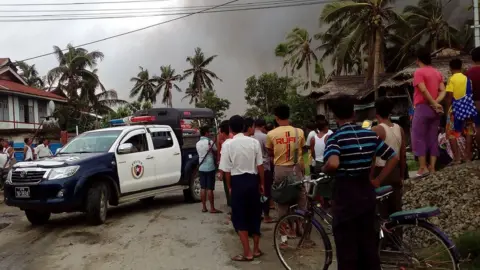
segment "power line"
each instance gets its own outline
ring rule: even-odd
[[[94,15],[100,15],[119,14],[115,12],[119,12],[122,14],[128,12],[129,14],[134,13],[139,13],[168,12],[179,12],[188,10],[189,12],[196,11],[214,6],[215,5],[204,5],[202,6],[187,6],[183,7],[179,6],[175,7],[150,8],[124,9],[101,9],[77,10],[72,10],[68,9],[64,10],[42,10],[47,14],[9,15],[0,15],[0,17],[9,17],[13,18],[20,17],[39,17],[62,16]],[[231,5],[217,9],[218,10],[229,8],[227,9],[235,8],[259,6],[266,6],[270,5],[294,3],[305,2],[309,2],[314,0],[270,0],[268,1],[257,1]],[[15,10],[14,13],[20,12],[23,13],[38,13],[40,10],[26,10],[28,11]],[[0,9],[0,13],[9,13],[9,11],[1,10]],[[65,12],[76,12],[74,13],[63,13]]]
[[[170,1],[168,0],[128,0],[124,1],[112,1],[90,2],[78,2],[56,3],[14,3],[0,4],[0,6],[57,6],[76,5],[86,5],[107,4],[117,4],[138,3],[157,2],[161,2]]]
[[[35,13],[44,12],[48,13],[65,12],[82,12],[115,11],[133,11],[156,10],[176,10],[195,9],[199,9],[211,7],[213,5],[195,5],[191,6],[181,6],[173,7],[151,8],[114,8],[92,9],[44,9],[26,10],[22,9],[10,10],[0,10],[0,13],[8,13],[12,12],[17,13]],[[267,4],[284,3],[293,2],[297,2],[300,0],[272,0],[268,1],[260,1],[250,2],[239,4],[233,4],[228,7],[242,7],[242,6],[258,4],[258,5]]]
[[[112,13],[98,13],[76,14],[53,14],[29,15],[0,15],[0,18],[33,18],[31,19],[21,19],[15,20],[11,19],[2,21],[14,22],[17,21],[33,21],[70,20],[93,19],[103,19],[124,18],[147,17],[178,15],[184,15],[198,10],[189,10],[183,11],[179,10],[174,12],[166,12],[165,9],[162,13],[155,10],[130,12]],[[213,13],[233,11],[239,11],[274,8],[321,4],[325,2],[325,0],[295,0],[289,2],[291,3],[279,4],[283,1],[271,2],[267,4],[250,3],[249,5],[240,6],[235,8],[222,8],[204,13]],[[46,18],[48,19],[41,19]]]
[[[8,19],[0,20],[0,22],[28,22],[51,21],[62,21],[85,20],[112,19],[129,18],[155,17],[162,16],[182,15],[186,15],[193,14],[190,12],[160,13],[156,13],[146,12],[150,14],[131,15],[101,16],[79,17],[67,17],[57,16],[53,18],[45,18],[23,19]],[[335,0],[307,0],[305,1],[296,3],[280,5],[276,5],[255,7],[250,7],[230,9],[215,10],[211,10],[200,12],[194,12],[194,14],[199,13],[212,13],[233,12],[238,11],[261,10],[277,8],[294,7],[304,6],[315,5],[333,2]],[[8,16],[0,16],[0,17],[10,17]],[[63,17],[61,18],[55,18],[57,17]]]
[[[218,5],[196,12],[192,13],[172,19],[158,23],[147,26],[126,32],[101,39],[93,41],[78,45],[78,46],[75,47],[81,47],[93,44],[112,39],[130,34],[141,31],[158,26],[164,24],[185,18],[201,13],[205,12],[234,3],[240,1],[238,0],[232,0]],[[21,61],[26,61],[35,59],[55,54],[52,52],[33,57],[28,58]],[[61,51],[66,51],[66,49],[65,49]]]

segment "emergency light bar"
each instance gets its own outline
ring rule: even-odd
[[[153,122],[156,120],[155,116],[134,116],[136,117],[129,116],[131,117],[127,117],[119,119],[113,119],[109,121],[112,126],[118,126],[134,124],[145,123]]]

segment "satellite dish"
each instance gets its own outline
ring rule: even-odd
[[[47,106],[47,116],[52,116],[55,110],[55,103],[51,100],[50,100]]]

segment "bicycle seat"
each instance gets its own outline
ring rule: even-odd
[[[431,217],[436,216],[440,214],[440,209],[437,207],[423,207],[425,208],[420,208],[411,210],[407,210],[396,212],[390,215],[390,219],[395,220],[400,220],[421,219],[425,219]]]
[[[385,186],[383,186],[375,189],[376,195],[377,196],[382,196],[392,191],[393,191],[393,187],[389,185]]]

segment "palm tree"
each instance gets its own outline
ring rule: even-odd
[[[95,51],[90,52],[82,48],[77,48],[70,44],[67,44],[66,54],[58,46],[54,46],[54,53],[58,61],[59,65],[48,72],[47,77],[48,83],[51,85],[55,85],[53,92],[68,98],[70,103],[77,101],[82,93],[86,89],[81,88],[83,82],[88,81],[96,82],[103,92],[105,89],[101,83],[96,72],[91,70],[97,65],[98,61],[104,58],[103,52]]]
[[[161,72],[161,76],[154,76],[153,78],[157,83],[157,87],[155,92],[159,93],[163,88],[163,94],[162,103],[168,107],[172,107],[172,88],[174,88],[181,93],[181,90],[175,82],[181,81],[182,77],[181,75],[175,73],[175,69],[172,69],[170,65],[167,66],[161,66],[160,68]]]
[[[128,102],[124,100],[118,98],[118,95],[116,91],[112,89],[108,90],[103,90],[99,89],[100,87],[99,82],[95,80],[90,79],[83,81],[81,86],[82,90],[80,94],[80,104],[82,105],[79,109],[83,110],[82,111],[94,113],[100,115],[105,115],[113,111],[114,111],[111,107],[128,104]],[[94,69],[92,73],[96,74],[98,70]]]
[[[286,43],[282,42],[283,43],[278,44],[276,48],[275,49],[275,56],[280,57],[284,60],[282,70],[284,70],[285,68],[287,78],[288,76],[288,71],[287,67],[289,66],[289,61],[287,60],[288,54],[288,46]]]
[[[392,24],[401,24],[407,26],[406,21],[398,14],[394,10],[390,4],[394,0],[362,0],[350,1],[337,1],[327,4],[321,13],[320,20],[331,25],[331,26],[341,30],[342,38],[338,46],[335,50],[335,57],[342,62],[346,59],[354,52],[360,52],[365,49],[371,57],[368,58],[367,80],[373,79],[373,85],[376,90],[379,82],[379,73],[383,71],[383,54],[382,49],[385,43],[384,36],[386,28]],[[375,97],[379,95],[375,90]]]
[[[189,87],[185,89],[185,95],[182,99],[182,101],[187,98],[190,98],[189,104],[193,104],[192,103],[196,104],[200,102],[200,97],[198,92],[193,83],[189,83]]]
[[[140,66],[140,71],[136,77],[131,77],[130,81],[135,83],[134,87],[130,90],[130,99],[138,95],[137,99],[139,102],[148,101],[153,102],[151,103],[156,103],[156,97],[158,93],[155,91],[156,87],[155,83],[155,79],[151,78],[150,77],[148,70]]]
[[[312,79],[312,64],[318,61],[317,57],[314,51],[311,46],[312,39],[309,34],[307,30],[300,28],[295,28],[286,36],[286,52],[287,58],[286,63],[291,65],[291,74],[305,66],[305,69],[307,78],[307,82],[305,85],[305,89],[310,88]],[[283,54],[283,48],[279,51]]]
[[[408,46],[412,44],[418,43],[423,40],[426,40],[425,44],[433,51],[437,50],[446,45],[451,48],[453,44],[458,44],[457,40],[455,39],[458,33],[458,30],[451,26],[444,15],[445,7],[442,3],[442,1],[436,0],[420,0],[418,5],[410,5],[405,7],[403,15],[405,19],[411,26],[415,34],[405,46]]]
[[[19,69],[20,69],[21,73],[19,74],[26,82],[28,86],[34,87],[40,89],[44,88],[44,81],[40,78],[37,70],[36,69],[35,65],[29,65],[24,62],[17,62],[16,64]]]
[[[315,35],[315,39],[320,40],[322,44],[315,49],[324,53],[320,59],[322,62],[328,58],[332,59],[331,60],[331,64],[333,68],[331,75],[341,75],[342,73],[346,75],[351,74],[359,75],[363,73],[364,66],[361,60],[362,56],[361,50],[355,50],[353,49],[349,51],[342,57],[336,57],[337,49],[342,41],[343,37],[348,34],[341,32],[346,30],[338,23],[332,25],[327,31]]]
[[[191,66],[191,68],[185,70],[184,73],[183,79],[192,76],[192,80],[193,86],[198,96],[198,100],[201,101],[203,93],[203,89],[213,89],[214,84],[212,79],[216,79],[222,81],[216,74],[206,68],[218,55],[214,55],[206,58],[201,49],[197,47],[195,50],[195,54],[191,57],[187,57],[186,60]]]

